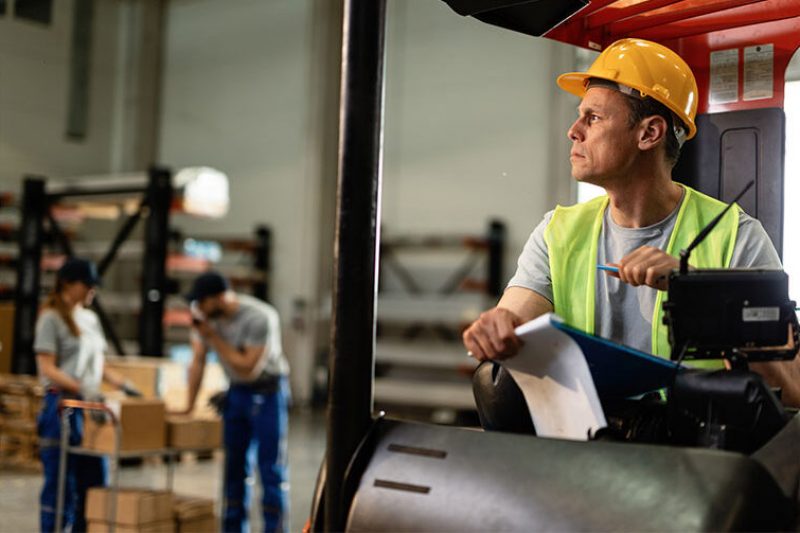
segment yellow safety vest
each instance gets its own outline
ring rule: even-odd
[[[609,201],[608,196],[604,195],[586,202],[567,207],[558,206],[544,232],[544,236],[548,249],[554,309],[569,325],[593,334],[595,329],[595,286],[598,243],[605,211]],[[682,249],[686,248],[702,229],[725,208],[725,204],[682,184],[685,190],[685,196],[678,212],[676,221],[666,249],[667,253],[676,257]],[[703,242],[691,252],[690,263],[697,268],[727,268],[730,264],[738,231],[739,209],[730,210]],[[658,290],[652,322],[652,353],[666,358],[670,356],[667,327],[663,324],[662,302],[666,293]]]

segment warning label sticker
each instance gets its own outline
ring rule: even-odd
[[[774,48],[773,44],[764,44],[744,48],[744,76],[743,99],[746,101],[762,99],[768,99],[773,97],[773,78]]]
[[[735,102],[738,100],[738,66],[739,58],[738,49],[731,49],[714,51],[710,53],[710,75],[709,104],[719,104]]]

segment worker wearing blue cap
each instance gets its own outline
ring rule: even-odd
[[[287,379],[288,363],[283,353],[279,318],[276,310],[270,305],[258,299],[231,291],[227,279],[214,271],[197,277],[187,298],[191,303],[193,319],[192,345],[194,355],[190,370],[186,414],[192,410],[201,384],[207,351],[215,351],[230,381],[230,386],[221,409],[224,425],[225,467],[224,490],[225,494],[224,517],[224,531],[248,531],[249,488],[245,481],[250,475],[252,462],[256,459],[263,487],[262,510],[265,531],[288,531],[288,517],[286,459],[286,441],[288,424],[287,405],[289,394]]]
[[[104,355],[107,344],[97,316],[94,312],[88,309],[100,280],[96,267],[93,263],[84,259],[70,258],[65,261],[57,273],[55,287],[48,296],[37,322],[34,343],[38,373],[46,391],[43,408],[38,418],[38,431],[40,451],[44,472],[44,484],[40,498],[40,527],[43,532],[61,530],[70,526],[72,531],[86,531],[84,510],[86,493],[89,487],[106,485],[106,466],[103,458],[78,455],[69,457],[66,470],[64,508],[64,515],[59,519],[55,516],[59,465],[61,424],[58,404],[62,397],[101,401],[100,386],[104,380],[131,396],[141,396],[134,386],[117,374],[104,367]],[[75,445],[81,442],[83,430],[83,414],[79,410],[70,415],[70,444]]]

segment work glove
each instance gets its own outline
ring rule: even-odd
[[[85,409],[89,417],[98,425],[104,425],[108,420],[108,414],[104,411],[93,409]],[[84,395],[84,401],[95,403],[105,403],[105,397],[100,393],[96,392],[88,395]]]
[[[208,404],[216,411],[218,415],[223,416],[225,408],[227,395],[227,391],[220,391],[209,397]]]
[[[128,397],[140,398],[144,396],[143,395],[130,380],[126,380],[122,386],[120,390]]]

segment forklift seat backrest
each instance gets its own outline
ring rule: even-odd
[[[508,371],[497,363],[486,361],[478,366],[473,375],[473,392],[481,425],[485,430],[527,434],[535,434],[535,430],[522,392]]]
[[[723,202],[730,202],[746,183],[754,179],[757,183],[738,203],[743,210],[761,222],[779,254],[782,258],[784,166],[785,112],[779,108],[764,108],[698,115],[696,119],[698,131],[696,137],[685,144],[678,162],[673,171],[673,178]]]

